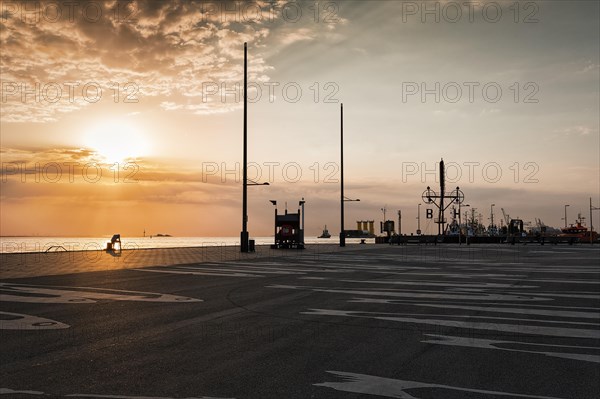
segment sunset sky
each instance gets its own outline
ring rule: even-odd
[[[249,188],[249,229],[251,236],[266,236],[272,233],[273,199],[295,211],[300,198],[305,197],[307,235],[317,236],[326,223],[333,234],[339,232],[339,108],[344,103],[346,195],[362,200],[346,205],[346,228],[354,228],[357,219],[381,220],[384,205],[392,219],[401,209],[403,233],[414,232],[420,195],[428,185],[437,190],[434,170],[442,157],[448,166],[449,188],[460,186],[468,202],[488,223],[490,204],[495,203],[495,218],[501,218],[500,208],[529,222],[540,217],[548,226],[563,227],[564,204],[568,204],[570,224],[580,211],[588,218],[589,197],[600,207],[600,117],[599,2],[591,1],[406,2],[402,1],[247,2],[117,1],[32,2],[2,1],[0,10],[1,134],[2,171],[0,221],[1,235],[99,236],[119,232],[125,236],[164,233],[180,236],[238,236],[241,229],[241,182],[235,178],[242,159],[242,121],[243,43],[249,43],[249,161],[261,168],[251,167],[250,177],[272,185]],[[433,234],[437,227],[423,218],[422,227]],[[595,227],[600,226],[600,212],[594,212]]]

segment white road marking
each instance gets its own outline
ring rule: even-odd
[[[49,319],[36,316],[23,314],[0,311],[0,330],[25,330],[60,329],[65,329],[70,327],[69,325]]]
[[[425,319],[393,316],[384,314],[371,312],[349,311],[330,309],[310,309],[306,312],[301,312],[301,314],[311,315],[365,318],[415,324],[436,325],[458,328],[488,330],[515,333],[562,337],[585,338],[600,339],[600,330],[567,328],[529,325],[492,323],[460,321],[437,319]]]
[[[562,280],[552,279],[542,279],[544,278],[536,279],[529,279],[529,278],[525,281],[530,282],[547,282],[565,284],[589,284],[600,285],[600,281],[598,280],[592,280],[572,279],[566,279]],[[515,279],[503,278],[499,278],[495,280],[513,280]]]
[[[454,309],[471,310],[500,313],[508,313],[546,316],[572,318],[586,318],[600,320],[600,313],[596,312],[567,311],[524,308],[497,307],[481,306],[459,305],[434,304],[422,303],[390,302],[403,305],[405,304],[413,306],[441,308]],[[383,299],[358,298],[348,302],[371,303],[391,303]]]
[[[235,277],[264,277],[263,275],[244,273],[225,273],[211,272],[187,270],[169,269],[156,269],[143,268],[139,269],[130,269],[134,271],[147,272],[160,273],[173,274],[196,275],[214,276]]]
[[[476,348],[498,350],[502,351],[517,352],[536,354],[540,354],[548,356],[589,362],[600,363],[600,356],[596,355],[566,352],[553,352],[537,350],[530,350],[498,347],[494,345],[502,344],[531,345],[525,342],[493,340],[467,337],[446,336],[444,335],[428,334],[424,335],[434,337],[434,340],[425,340],[420,342],[426,343],[435,344]],[[589,349],[593,347],[584,347],[568,346],[571,348]],[[536,345],[550,347],[555,345],[546,345],[538,344]],[[600,350],[600,346],[592,349]]]
[[[45,395],[44,392],[39,391],[25,390],[14,390],[6,388],[0,388],[0,394],[18,394],[37,395]]]
[[[141,396],[119,395],[89,394],[82,394],[78,393],[74,394],[68,394],[59,396],[54,394],[46,393],[41,391],[25,390],[15,390],[7,388],[0,388],[0,395],[7,394],[31,395],[40,396],[63,397],[86,397],[99,398],[122,399],[176,399],[172,397]],[[211,397],[204,396],[200,397],[189,397],[185,399],[236,399],[234,398],[227,398]]]
[[[0,283],[0,290],[10,294],[0,294],[0,301],[11,302],[42,303],[93,303],[99,300],[134,301],[151,302],[201,302],[203,300],[187,297],[168,294],[100,288],[88,287],[74,287],[52,286],[32,285],[5,283]]]
[[[431,281],[425,280],[421,281],[415,280],[410,281],[406,280],[401,281],[395,280],[339,280],[345,282],[356,283],[379,284],[402,285],[431,286],[454,287],[479,288],[515,288],[514,284],[492,283],[465,283],[443,282]],[[540,288],[537,286],[518,286],[519,289],[526,288]]]
[[[337,371],[326,371],[341,378],[343,382],[326,382],[314,384],[316,386],[320,386],[334,389],[339,391],[375,395],[403,399],[419,399],[419,397],[407,393],[406,390],[422,388],[438,388],[464,392],[478,393],[487,395],[506,396],[537,399],[561,399],[561,398],[545,396],[523,394],[467,388],[438,384],[424,383],[420,382],[387,378],[363,374]]]
[[[253,268],[243,267],[239,268],[219,267],[211,267],[203,268],[205,267],[185,266],[180,266],[176,269],[190,270],[194,270],[211,271],[215,270],[216,271],[244,273],[250,272],[251,273],[279,274],[283,275],[298,274],[305,274],[302,272],[286,271],[282,271],[277,269],[259,268]]]
[[[311,290],[317,292],[340,293],[370,296],[403,297],[408,298],[422,298],[445,299],[487,300],[518,301],[550,301],[553,299],[547,298],[540,298],[536,297],[512,295],[492,294],[477,295],[473,294],[469,295],[464,295],[449,293],[438,293],[438,291],[406,291],[402,292],[392,291],[379,291],[371,289],[363,289],[359,288],[354,290],[352,289],[334,288],[320,287],[300,286],[286,285],[271,285],[266,288],[306,290]]]

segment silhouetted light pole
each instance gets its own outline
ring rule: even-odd
[[[341,248],[345,246],[344,217],[344,203],[345,199],[344,192],[344,172],[343,141],[343,103],[341,103],[340,112],[340,144],[341,148],[340,157],[341,180],[340,178],[341,183],[340,202],[341,210],[340,214],[341,220],[340,236],[340,240],[339,244]]]
[[[493,230],[494,226],[494,219],[493,208],[495,205],[496,204],[491,204],[490,211],[491,209],[491,214],[490,218],[491,222],[491,227]]]
[[[360,199],[350,199],[345,197],[344,192],[344,173],[343,140],[343,102],[340,108],[340,150],[340,169],[341,175],[340,183],[341,181],[340,200],[340,215],[341,221],[339,246],[344,248],[345,244],[345,240],[344,217],[344,202],[356,201],[360,201]]]
[[[305,210],[304,206],[306,201],[304,200],[304,196],[300,202],[299,200],[299,205],[301,206],[302,218],[301,238],[301,242],[302,244],[306,243],[304,241],[305,223],[304,214]]]
[[[417,229],[417,235],[419,235],[421,234],[420,219],[420,209],[421,203],[419,203],[418,206],[418,211],[417,220],[418,224]]]
[[[440,174],[440,189],[439,206],[438,229],[438,235],[445,234],[444,223],[445,225],[445,209],[444,205],[445,191],[445,168],[443,159],[442,158],[439,164]]]
[[[590,243],[593,244],[593,230],[594,232],[593,223],[592,214],[594,210],[600,210],[600,207],[594,207],[592,204],[592,199],[590,196],[590,204],[589,202],[590,210],[590,227],[589,231],[590,237]]]
[[[277,231],[277,201],[275,200],[269,200],[274,206],[275,207],[274,216],[274,245],[278,244],[277,243],[276,237]]]
[[[565,228],[569,227],[567,225],[567,207],[571,206],[567,204],[565,205],[564,206],[564,212]]]
[[[243,122],[243,187],[242,210],[242,230],[240,234],[240,248],[241,252],[249,252],[249,234],[247,230],[248,215],[247,214],[247,189],[248,185],[269,185],[268,181],[262,184],[251,181],[251,184],[248,184],[247,171],[247,44],[245,41],[244,46],[244,99]]]
[[[240,244],[241,252],[248,252],[248,247],[249,243],[248,241],[249,235],[247,229],[247,223],[248,219],[247,214],[247,44],[245,41],[244,46],[244,98],[243,121],[243,189],[242,210],[243,214],[242,227],[242,231],[240,235]]]
[[[402,217],[401,210],[398,210],[399,225],[398,230],[398,234],[400,237],[401,233],[401,221]]]

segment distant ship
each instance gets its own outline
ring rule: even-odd
[[[587,227],[583,226],[582,223],[584,218],[579,214],[575,225],[571,224],[570,226],[565,228],[561,228],[562,234],[558,235],[561,237],[571,237],[578,238],[581,240],[590,240],[590,234],[593,241],[597,240],[598,236],[597,232],[593,231],[589,231]]]
[[[331,235],[328,231],[326,224],[325,226],[322,233],[318,238],[330,238],[331,236]]]

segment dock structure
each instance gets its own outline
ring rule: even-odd
[[[375,234],[374,227],[374,220],[359,220],[361,221],[356,221],[356,226],[357,226],[356,230],[362,231],[370,235],[374,235]]]

